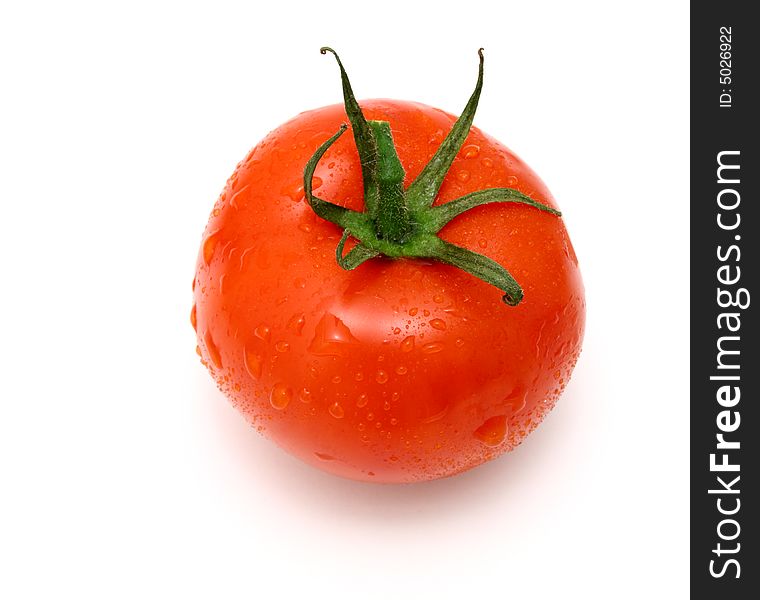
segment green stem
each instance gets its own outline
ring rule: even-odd
[[[329,51],[335,58],[340,70],[345,109],[353,130],[354,137],[360,160],[364,185],[364,193],[367,210],[371,217],[375,217],[377,205],[379,201],[379,192],[376,171],[374,167],[377,161],[377,144],[371,129],[355,97],[347,74],[337,53],[331,47],[322,47],[319,52],[324,55]]]
[[[343,123],[338,131],[320,146],[306,164],[304,175],[304,188],[305,198],[313,210],[319,217],[345,227],[345,222],[348,209],[339,206],[319,198],[313,195],[313,180],[314,172],[319,161],[325,153],[332,145],[346,130],[347,126]]]
[[[425,217],[429,226],[437,231],[458,216],[480,205],[491,203],[516,203],[525,204],[557,216],[561,216],[560,212],[546,205],[534,200],[528,196],[512,188],[492,188],[471,193],[446,203],[430,208]]]
[[[432,205],[443,181],[455,157],[469,133],[479,101],[483,84],[483,73],[484,59],[483,50],[481,47],[478,51],[479,57],[479,68],[478,77],[475,89],[459,118],[432,158],[407,190],[408,201],[412,210],[419,210]]]
[[[314,172],[319,161],[346,129],[346,124],[318,148],[306,165],[304,172],[304,190],[307,201],[316,214],[344,229],[336,250],[336,260],[343,269],[351,270],[380,255],[396,259],[411,258],[431,258],[457,267],[503,291],[503,301],[513,307],[523,299],[523,290],[507,269],[488,257],[445,241],[438,236],[439,231],[453,219],[478,206],[490,203],[516,203],[560,217],[558,211],[514,189],[500,188],[481,190],[437,206],[433,204],[445,177],[471,128],[483,84],[483,50],[479,50],[479,69],[476,87],[462,114],[429,162],[408,189],[403,188],[405,173],[396,151],[389,122],[367,121],[353,93],[348,77],[338,56],[331,48],[323,47],[321,53],[332,52],[340,68],[346,113],[352,126],[363,175],[366,212],[353,211],[314,196],[313,191]],[[359,242],[344,256],[343,251],[349,237],[353,237]]]
[[[378,234],[380,238],[399,243],[403,241],[409,233],[410,229],[409,215],[403,187],[405,172],[398,157],[393,140],[389,123],[381,121],[370,121],[369,123],[377,142],[378,160],[376,167],[376,176],[380,197],[380,201],[375,212],[375,220]]]
[[[521,287],[508,271],[490,258],[441,240],[441,243],[431,257],[459,268],[504,291],[503,302],[511,306],[516,306],[523,299],[523,291]]]
[[[379,251],[370,249],[360,244],[355,246],[347,255],[343,256],[343,250],[350,233],[346,228],[336,248],[336,259],[339,265],[345,270],[352,270],[368,260],[381,254]]]

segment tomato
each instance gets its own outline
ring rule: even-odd
[[[584,293],[578,262],[561,217],[549,210],[558,204],[538,176],[509,149],[476,128],[465,130],[432,204],[434,208],[480,190],[507,188],[536,204],[518,201],[486,203],[461,214],[440,229],[440,240],[489,258],[508,270],[521,287],[522,300],[475,275],[435,257],[375,254],[391,234],[367,244],[367,257],[346,271],[336,261],[336,246],[356,238],[314,213],[303,169],[312,160],[314,193],[324,200],[360,213],[366,210],[367,163],[360,159],[355,138],[334,135],[346,121],[352,93],[345,103],[304,112],[267,135],[237,167],[212,211],[197,262],[191,320],[198,334],[198,353],[221,389],[257,430],[303,461],[340,476],[375,482],[410,482],[454,475],[515,448],[552,408],[569,379],[581,349],[585,315]],[[398,184],[408,191],[457,123],[456,117],[421,103],[382,99],[361,102],[361,110],[368,121],[388,122],[398,159]],[[398,239],[408,239],[417,224],[412,222]]]

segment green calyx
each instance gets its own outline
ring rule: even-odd
[[[434,259],[457,267],[502,290],[504,303],[515,307],[523,298],[522,288],[505,268],[488,257],[444,241],[437,234],[452,219],[473,208],[487,203],[502,202],[522,203],[557,216],[559,212],[512,188],[495,188],[478,191],[437,206],[433,204],[445,177],[470,130],[479,100],[483,81],[483,50],[479,50],[479,71],[476,87],[463,112],[434,155],[416,179],[405,190],[403,184],[405,173],[397,154],[388,122],[366,120],[353,93],[347,74],[336,52],[324,46],[320,51],[334,54],[340,68],[345,109],[352,128],[360,160],[364,185],[365,212],[357,212],[318,198],[313,193],[313,177],[317,164],[328,149],[348,129],[345,124],[318,148],[307,164],[304,173],[304,190],[307,201],[317,215],[341,227],[344,231],[336,250],[337,263],[344,269],[350,270],[377,256]],[[345,244],[350,236],[358,242],[348,253],[344,254]]]

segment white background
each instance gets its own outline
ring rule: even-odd
[[[322,2],[304,3],[186,3],[25,2],[0,7],[0,143],[2,380],[0,394],[0,594],[4,598],[684,598],[688,588],[688,7],[685,2],[640,2],[629,9],[612,2]],[[235,165],[266,132],[303,110],[341,101],[335,62],[317,51],[325,43],[340,51],[359,97],[412,98],[459,114],[475,81],[478,46],[486,48],[486,85],[475,124],[512,148],[542,176],[562,207],[584,274],[589,309],[585,348],[570,386],[544,424],[513,454],[453,479],[409,486],[380,486],[340,480],[304,466],[253,432],[219,394],[196,356],[188,316],[197,247],[212,204]]]

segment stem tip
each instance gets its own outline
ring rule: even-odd
[[[516,298],[507,292],[502,298],[502,301],[506,304],[510,306],[514,306],[518,305],[521,301],[523,296],[521,292]]]

